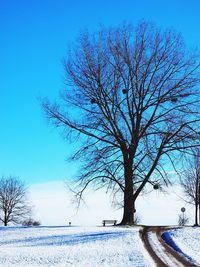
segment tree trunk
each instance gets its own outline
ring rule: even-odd
[[[199,222],[197,222],[197,226],[198,225],[200,224],[200,179],[198,179],[198,191],[197,204],[199,216]]]
[[[198,179],[196,179],[195,190],[195,224],[193,225],[197,226],[198,224],[198,213],[199,199],[199,183]]]
[[[198,226],[200,222],[200,186],[199,179],[197,179],[196,182],[196,186],[195,190],[196,188],[195,195],[195,226]]]
[[[124,205],[123,216],[122,220],[120,224],[123,225],[133,225],[134,223],[134,217],[135,205],[133,199],[133,188],[131,191],[131,188],[126,188],[124,192]]]
[[[8,225],[8,221],[7,212],[5,212],[4,217],[4,222],[3,220],[4,226],[7,226]]]
[[[125,181],[124,200],[124,205],[123,216],[122,220],[120,224],[123,225],[133,225],[134,223],[134,217],[135,207],[133,191],[133,183],[132,164],[128,163],[130,164],[125,164]]]
[[[195,204],[195,226],[199,225],[198,224],[198,203],[196,199]]]

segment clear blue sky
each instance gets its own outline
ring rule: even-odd
[[[48,96],[52,99],[56,98],[60,90],[64,88],[63,79],[63,71],[61,60],[66,54],[68,43],[74,40],[81,28],[87,28],[91,30],[97,29],[99,25],[114,26],[125,21],[135,23],[142,19],[150,20],[163,27],[171,26],[181,32],[187,44],[200,46],[200,0],[194,0],[150,0],[95,0],[23,0],[0,0],[0,102],[0,175],[15,175],[20,177],[29,184],[54,180],[61,180],[71,176],[70,164],[65,161],[70,152],[70,144],[63,140],[56,130],[49,127],[42,113],[37,97]]]

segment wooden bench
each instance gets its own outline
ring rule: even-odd
[[[106,224],[111,224],[115,226],[116,226],[117,220],[103,220],[102,223],[104,227]]]

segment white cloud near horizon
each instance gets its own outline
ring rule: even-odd
[[[70,222],[74,225],[101,225],[102,219],[116,219],[120,222],[122,215],[122,210],[117,210],[112,207],[110,195],[106,194],[104,190],[92,191],[88,192],[85,198],[86,204],[81,206],[77,212],[76,206],[72,202],[72,194],[67,191],[63,181],[54,181],[40,184],[34,184],[30,186],[30,199],[34,207],[34,212],[33,217],[41,221],[42,225],[66,225]],[[180,212],[181,207],[185,206],[184,202],[180,197],[182,193],[178,185],[168,189],[168,193],[164,195],[156,190],[137,199],[136,208],[141,219],[140,223],[148,225],[177,225],[178,215]],[[186,215],[191,217],[190,224],[193,224],[193,207],[186,205]]]

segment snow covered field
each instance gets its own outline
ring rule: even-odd
[[[108,267],[125,267],[123,266],[146,267],[155,266],[145,249],[139,236],[139,227],[132,228],[114,227],[63,227],[46,226],[42,227],[0,227],[0,266],[5,267],[15,266],[26,267],[53,266],[62,267],[66,266],[83,267],[101,266]],[[187,227],[168,231],[172,234],[173,239],[183,252],[190,256],[200,267],[200,228]]]
[[[139,236],[139,228],[100,227],[34,227],[30,228],[22,227],[0,227],[0,265],[5,267],[14,266],[26,267],[30,266],[34,267],[39,266],[55,266],[59,267],[66,266],[86,267],[95,266],[95,267],[102,266],[124,267],[122,266],[147,267],[151,266],[151,260],[145,250]]]
[[[182,251],[193,259],[198,266],[200,266],[200,227],[185,227],[183,228],[174,230],[170,230],[170,232],[172,235],[173,239],[178,246]]]

